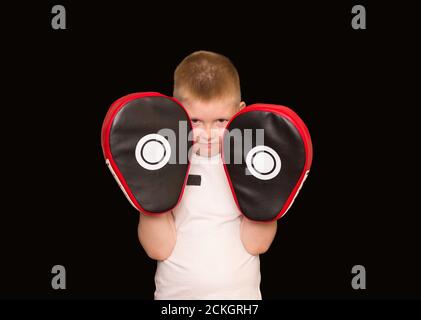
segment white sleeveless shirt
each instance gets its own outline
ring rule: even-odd
[[[242,218],[233,198],[224,170],[220,154],[210,158],[200,156],[193,154],[191,160],[189,175],[200,175],[200,185],[186,185],[182,199],[178,205],[173,211],[177,235],[176,244],[171,254],[166,260],[157,262],[157,268],[155,276],[155,284],[156,288],[154,296],[156,300],[167,299],[190,299],[194,300],[217,299],[261,299],[260,284],[261,277],[259,256],[250,255],[243,246],[240,236],[240,226]]]

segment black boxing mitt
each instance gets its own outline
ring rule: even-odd
[[[295,112],[288,108],[283,106],[267,104],[255,104],[246,107],[237,113],[227,125],[223,140],[223,149],[222,154],[226,175],[239,210],[249,219],[257,221],[271,221],[281,218],[291,206],[310,170],[312,159],[312,144],[309,132],[304,123]]]
[[[176,99],[154,92],[144,92],[131,94],[123,97],[114,102],[109,109],[104,120],[101,133],[101,141],[103,153],[107,165],[120,187],[132,205],[138,210],[146,214],[157,214],[167,212],[174,208],[181,198],[188,175],[189,165],[188,154],[193,142],[188,140],[188,134],[192,128],[191,122],[185,109]]]

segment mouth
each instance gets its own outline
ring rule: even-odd
[[[204,146],[207,145],[217,145],[218,144],[217,140],[216,142],[199,142],[197,143]]]
[[[219,144],[216,142],[214,143],[198,143],[200,147],[200,148],[210,150],[217,150],[219,148]]]

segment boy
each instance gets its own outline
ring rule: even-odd
[[[225,126],[234,114],[246,106],[242,100],[238,72],[229,59],[219,54],[206,51],[198,51],[186,57],[176,68],[174,76],[174,95],[185,107],[193,123],[193,134],[196,144],[191,158],[190,175],[200,175],[199,181],[193,185],[186,185],[182,199],[176,208],[169,213],[156,216],[140,215],[138,234],[140,242],[150,258],[158,260],[155,278],[156,291],[154,295],[155,299],[261,299],[260,286],[260,267],[259,254],[266,252],[273,240],[277,229],[277,222],[261,223],[248,220],[238,211],[227,181],[220,156],[221,138]]]

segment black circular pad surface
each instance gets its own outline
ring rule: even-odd
[[[240,148],[234,148],[234,138],[228,134],[224,136],[224,152],[225,166],[230,178],[232,187],[237,199],[238,204],[242,213],[252,220],[263,221],[268,221],[276,218],[285,205],[294,188],[302,175],[306,158],[304,143],[296,127],[287,119],[278,114],[267,111],[249,111],[241,114],[232,120],[227,129],[231,133],[235,128],[241,130],[243,139]],[[263,129],[264,145],[271,148],[278,154],[281,161],[281,168],[278,174],[271,179],[266,180],[260,179],[250,173],[247,167],[246,158],[249,151],[258,145],[256,141],[256,129]],[[252,129],[252,140],[249,146],[244,143],[246,129]],[[234,164],[235,157],[242,159],[240,164]],[[270,169],[267,174],[271,173],[274,169]]]
[[[111,128],[109,137],[111,153],[117,166],[134,196],[143,209],[152,213],[161,213],[170,210],[177,204],[182,191],[188,168],[187,155],[180,158],[179,152],[180,144],[184,144],[189,151],[193,143],[187,139],[188,135],[192,128],[187,114],[184,109],[173,100],[158,96],[152,96],[135,99],[125,104],[114,118]],[[155,134],[163,128],[170,129],[174,132],[175,142],[171,144],[171,160],[161,168],[154,170],[149,170],[141,166],[135,156],[136,147],[140,139],[149,134]],[[179,121],[184,121],[184,127],[188,133],[180,135],[179,126]],[[165,136],[169,142],[173,140]]]

